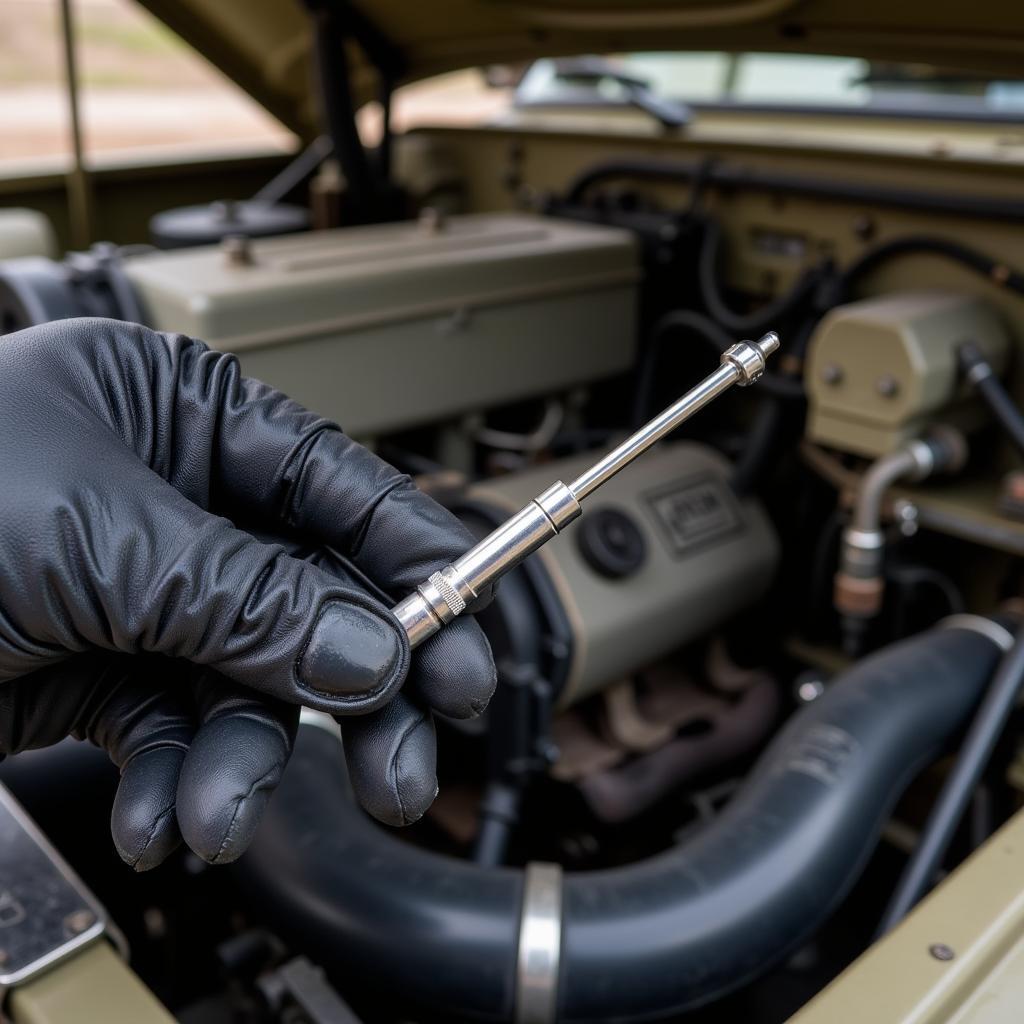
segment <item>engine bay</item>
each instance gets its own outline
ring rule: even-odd
[[[186,851],[153,873],[132,876],[112,852],[103,822],[117,773],[98,753],[73,742],[5,761],[0,776],[93,893],[126,939],[134,971],[185,1024],[343,1020],[339,1004],[361,1021],[787,1021],[1021,807],[1020,713],[1006,700],[989,746],[971,744],[1019,629],[1024,520],[1020,339],[1024,316],[1020,203],[1010,169],[872,154],[591,136],[497,127],[419,131],[397,141],[458,172],[419,194],[413,220],[258,238],[232,232],[214,246],[114,249],[0,263],[0,318],[5,332],[70,315],[110,316],[198,337],[340,426],[411,477],[482,537],[554,480],[568,480],[714,369],[728,345],[775,330],[782,344],[756,388],[732,390],[596,494],[583,517],[503,580],[495,602],[479,616],[498,663],[498,692],[480,720],[439,722],[439,795],[426,817],[403,830],[374,824],[352,800],[337,731],[329,717],[305,711],[297,748],[252,849],[232,868],[208,867]],[[972,779],[955,821],[935,822],[950,783]]]

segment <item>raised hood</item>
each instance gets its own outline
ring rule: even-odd
[[[653,50],[694,49],[773,52],[796,51],[926,63],[950,69],[1013,77],[1024,75],[1024,4],[1018,0],[755,0],[378,0],[336,1],[336,6],[371,24],[389,42],[402,67],[401,79],[407,81],[470,66],[527,60],[542,56]],[[139,0],[290,127],[307,136],[315,129],[317,115],[311,86],[309,18],[300,0]],[[352,52],[357,88],[364,99],[375,95],[375,79],[363,57]]]

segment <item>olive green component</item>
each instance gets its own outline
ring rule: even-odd
[[[812,340],[804,377],[809,396],[808,439],[837,449],[873,458],[887,454],[918,435],[937,417],[968,430],[984,422],[983,414],[959,374],[956,347],[968,339],[979,346],[998,372],[1005,365],[1009,344],[1004,328],[990,305],[970,295],[934,291],[896,294],[837,307],[824,318]]]
[[[780,548],[770,522],[757,501],[737,499],[729,482],[731,467],[727,460],[703,445],[683,441],[656,449],[612,479],[584,507],[583,515],[534,556],[544,562],[574,632],[571,669],[560,699],[562,707],[629,676],[717,626],[764,594],[777,568]],[[474,497],[512,513],[556,478],[569,481],[593,462],[592,452],[484,483],[472,491]],[[595,556],[585,552],[584,533],[599,529],[607,523],[606,547],[634,552],[633,560],[621,558],[618,577],[595,567]],[[634,529],[639,535],[639,545],[628,536]]]
[[[870,949],[792,1019],[789,1024],[995,1024],[1019,1024],[1024,1006],[1024,812],[1020,812],[931,894],[894,931]]]
[[[34,256],[53,257],[57,255],[57,243],[53,228],[46,216],[35,210],[23,208],[0,209],[0,260]]]
[[[98,941],[22,986],[15,989],[9,998],[8,1011],[14,1024],[173,1024],[174,1019],[105,941]]]
[[[147,254],[125,262],[125,271],[135,287],[152,326],[201,338],[213,347],[238,354],[244,373],[268,382],[358,436],[422,424],[607,377],[631,367],[636,347],[636,284],[640,275],[635,240],[627,231],[521,215],[484,215],[446,218],[429,213],[420,222],[388,224],[257,241],[235,238],[225,245]]]

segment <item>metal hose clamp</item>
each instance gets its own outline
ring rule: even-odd
[[[514,1024],[552,1024],[556,1020],[559,972],[562,937],[562,870],[559,865],[546,863],[531,863],[526,866],[520,922]]]

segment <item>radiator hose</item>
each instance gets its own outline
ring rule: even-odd
[[[892,806],[910,780],[950,741],[976,704],[997,662],[1006,629],[991,620],[960,615],[945,624],[879,651],[836,678],[821,697],[789,719],[726,808],[690,841],[645,861],[613,869],[564,875],[561,893],[561,940],[550,968],[553,1010],[548,1019],[574,1023],[654,1020],[703,1005],[754,979],[811,936],[838,906],[864,868]],[[297,749],[251,850],[235,868],[259,909],[277,931],[332,972],[340,985],[368,986],[431,1010],[443,1020],[522,1021],[519,944],[525,876],[522,870],[479,866],[422,850],[375,825],[357,809],[348,790],[340,743],[328,731],[313,726],[301,728]]]

